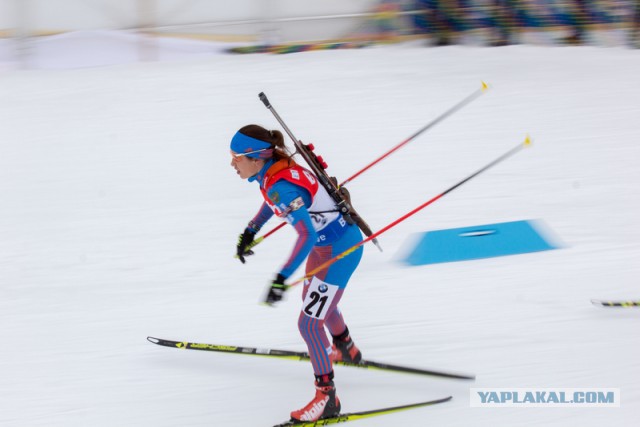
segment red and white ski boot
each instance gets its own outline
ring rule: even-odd
[[[291,412],[291,421],[316,421],[320,419],[335,416],[339,414],[341,407],[340,402],[336,394],[336,389],[333,380],[333,371],[328,374],[320,376],[316,376],[315,384],[316,392],[315,396],[306,406],[301,409]]]
[[[362,359],[362,355],[360,351],[354,343],[349,334],[348,327],[343,333],[338,336],[333,336],[333,340],[332,351],[330,357],[332,361],[340,361],[352,363],[359,363]]]

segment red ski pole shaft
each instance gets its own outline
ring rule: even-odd
[[[345,251],[321,264],[321,265],[306,273],[306,275],[289,284],[288,287],[293,287],[327,268],[339,260],[347,256],[364,244],[392,228],[449,193],[475,177],[499,163],[510,157],[525,147],[531,144],[531,140],[528,136],[524,142],[519,144],[501,156],[467,177],[431,199],[389,224],[383,228]]]
[[[273,234],[278,230],[285,226],[287,224],[286,222],[282,222],[277,226],[272,229],[268,232],[263,235],[263,236],[259,237],[256,239],[249,245],[247,249],[251,249],[252,248],[258,244],[263,240]]]
[[[268,237],[284,226],[287,222],[282,222],[271,230],[263,235],[257,238],[252,242],[245,248],[245,253],[260,243],[266,238]],[[236,258],[240,258],[237,254],[233,257]]]
[[[482,82],[482,87],[471,94],[459,102],[406,139],[370,163],[340,184],[340,186],[345,185],[387,157],[402,147],[407,144],[426,131],[465,106],[481,95],[489,89],[489,86],[484,82]]]

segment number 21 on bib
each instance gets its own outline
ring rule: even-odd
[[[303,303],[303,311],[307,316],[318,319],[324,319],[331,304],[339,288],[338,286],[329,284],[313,276]]]

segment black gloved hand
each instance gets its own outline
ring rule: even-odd
[[[285,284],[285,278],[282,274],[278,274],[271,284],[268,293],[264,302],[268,305],[272,305],[279,301],[283,299],[285,293],[289,286]]]
[[[251,249],[251,243],[253,243],[256,232],[255,232],[248,228],[246,228],[243,233],[239,235],[238,239],[236,256],[244,265],[245,261],[245,256],[249,256],[255,254]]]

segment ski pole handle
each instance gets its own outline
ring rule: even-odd
[[[277,230],[277,228],[268,233],[263,236],[257,238],[252,242],[245,248],[245,254],[258,244],[266,237]],[[234,258],[239,259],[239,255],[235,254],[237,255],[234,255]],[[285,223],[280,224],[284,226]]]
[[[266,238],[268,237],[287,224],[286,222],[282,222],[271,230],[263,235],[257,238],[251,243],[248,245],[246,249],[249,250],[251,249],[260,243]],[[239,256],[235,254],[234,258],[239,258]]]

